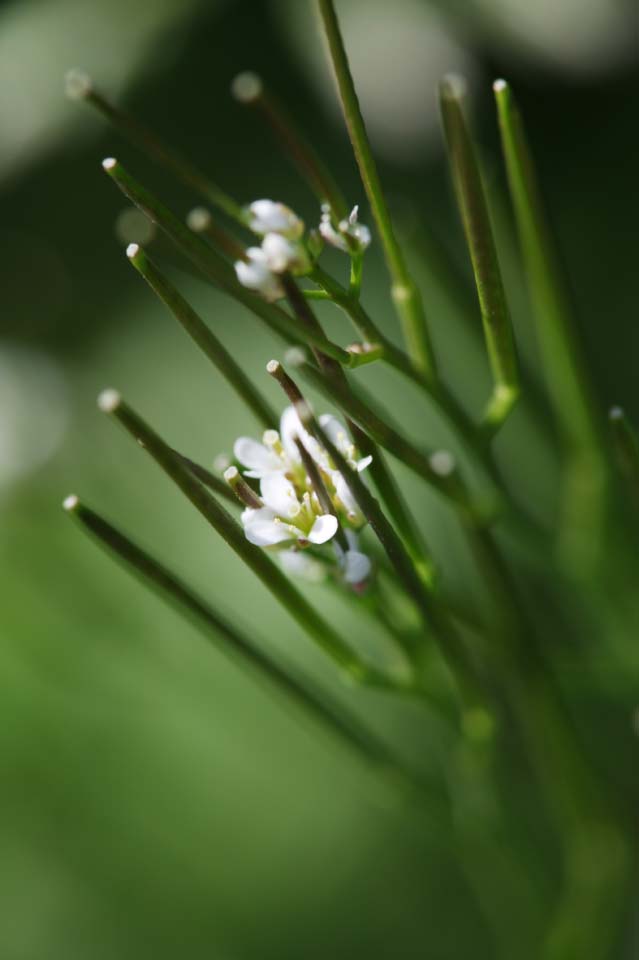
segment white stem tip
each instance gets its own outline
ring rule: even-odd
[[[63,501],[62,505],[64,510],[68,512],[72,512],[76,510],[80,503],[79,498],[74,494],[69,494]]]
[[[261,96],[263,89],[262,81],[259,75],[251,71],[246,71],[237,75],[233,80],[231,84],[231,95],[239,102],[249,104],[255,101]]]
[[[230,465],[224,472],[223,476],[226,481],[230,483],[232,481],[236,479],[239,475],[238,469],[234,465]]]
[[[121,403],[122,398],[118,391],[109,388],[100,393],[97,399],[97,404],[100,410],[105,413],[114,413]]]
[[[126,249],[126,256],[130,259],[134,259],[140,251],[140,246],[136,243],[129,243]]]
[[[117,160],[113,157],[109,157],[102,161],[102,166],[105,171],[110,171],[114,169],[117,164]]]
[[[609,412],[609,416],[610,420],[615,421],[624,419],[624,410],[619,406],[613,406]]]
[[[495,93],[498,93],[506,90],[508,86],[507,81],[503,79],[496,79],[493,84],[493,89]]]
[[[268,362],[266,366],[266,370],[270,375],[274,375],[278,373],[281,367],[281,363],[277,360],[273,359]]]
[[[442,78],[441,85],[441,92],[444,97],[450,99],[461,99],[466,95],[467,89],[467,83],[464,77],[455,73],[448,73]]]
[[[437,475],[444,478],[451,475],[455,469],[456,465],[455,459],[449,451],[445,450],[437,450],[430,455],[429,462],[432,469]]]
[[[302,347],[296,346],[287,349],[285,353],[285,360],[288,365],[294,367],[299,367],[306,363],[308,359],[307,353]]]
[[[195,207],[187,214],[186,222],[189,229],[196,233],[204,232],[210,226],[212,219],[210,212],[204,207]]]
[[[80,100],[84,99],[91,94],[93,87],[91,77],[83,70],[74,68],[68,71],[65,76],[64,82],[65,92],[67,97],[72,100]]]

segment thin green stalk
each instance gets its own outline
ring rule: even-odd
[[[236,502],[235,497],[226,483],[220,478],[193,460],[173,449],[172,451],[201,483],[215,493],[232,504]]]
[[[428,384],[413,367],[407,354],[390,342],[378,328],[361,304],[350,296],[348,291],[316,264],[311,276],[329,295],[331,300],[347,314],[360,334],[365,340],[379,343],[383,349],[381,359],[409,379],[430,398],[438,410],[454,429],[466,448],[504,497],[508,498],[509,494],[498,471],[489,446],[484,441],[478,428],[449,389],[441,380],[435,385]]]
[[[495,388],[482,417],[482,430],[491,437],[502,425],[510,413],[519,396],[519,374],[512,327],[494,240],[486,196],[477,159],[462,107],[465,84],[460,78],[450,76],[443,80],[440,89],[441,108],[453,179],[473,269],[482,318],[485,340]]]
[[[601,529],[605,519],[608,471],[602,440],[601,429],[592,399],[584,362],[573,327],[572,309],[554,238],[548,222],[523,124],[510,88],[503,79],[494,84],[502,144],[509,184],[536,320],[548,388],[554,411],[566,448],[567,457],[563,493],[564,507],[560,533],[560,549],[570,570],[577,573],[591,569],[596,559]]]
[[[399,490],[388,469],[380,450],[358,424],[347,418],[347,423],[355,444],[359,448],[363,455],[372,457],[371,472],[377,488],[386,506],[405,539],[409,548],[419,574],[427,586],[431,586],[435,578],[435,565],[411,517],[407,506]],[[339,386],[340,390],[347,395],[353,393],[342,367],[316,350],[315,355],[324,380],[326,393],[332,400],[331,385]],[[322,330],[318,320],[293,279],[285,275],[283,279],[289,300],[294,311],[305,326]]]
[[[609,421],[613,444],[619,469],[623,476],[634,499],[635,503],[639,505],[639,438],[635,429],[622,408],[615,406],[609,412]]]
[[[392,426],[386,422],[364,403],[349,389],[344,389],[342,385],[334,382],[329,385],[316,368],[307,363],[301,363],[299,368],[306,380],[340,408],[346,417],[352,420],[378,444],[395,456],[419,476],[458,506],[466,510],[473,510],[474,506],[470,501],[455,472],[438,472],[431,462],[432,453],[425,453],[416,447]]]
[[[343,112],[360,173],[375,220],[392,282],[391,293],[400,318],[409,355],[414,366],[433,385],[437,379],[436,363],[420,294],[409,272],[403,252],[397,240],[366,130],[335,11],[333,0],[317,0],[341,100]]]
[[[127,256],[130,262],[169,309],[173,315],[245,403],[265,429],[269,429],[277,420],[277,416],[246,374],[210,329],[177,290],[137,244],[131,244],[127,249]]]
[[[255,314],[288,343],[298,344],[302,343],[318,348],[344,365],[354,367],[365,361],[343,349],[322,335],[311,330],[302,329],[287,313],[276,305],[268,303],[244,287],[237,281],[233,269],[219,255],[148,191],[139,184],[116,160],[109,158],[102,163],[105,171],[127,197],[167,234],[176,245],[198,268],[206,278],[236,299]]]
[[[398,535],[356,470],[352,470],[343,456],[314,417],[300,390],[277,361],[270,361],[266,369],[279,383],[295,407],[303,425],[328,453],[347,484],[353,496],[385,551],[399,581],[415,603],[421,614],[425,625],[436,640],[465,700],[470,703],[483,699],[478,690],[478,681],[475,669],[462,642],[435,596],[427,589],[415,569],[411,559]]]
[[[237,467],[231,464],[224,472],[224,479],[233,493],[238,502],[244,506],[254,510],[262,509],[263,505],[262,501],[241,475]]]
[[[263,79],[251,71],[237,75],[232,84],[232,93],[239,102],[257,108],[272,130],[284,153],[293,163],[320,203],[328,202],[336,220],[340,221],[348,216],[349,210],[345,199],[332,175],[317,153],[300,131],[286,108],[274,94],[264,86]]]
[[[158,137],[155,133],[126,112],[109,101],[94,85],[90,77],[82,71],[72,70],[67,74],[66,81],[67,95],[72,99],[85,101],[95,108],[110,121],[117,131],[151,160],[167,170],[186,186],[198,193],[232,219],[247,227],[247,217],[241,206],[190,161]]]
[[[106,390],[99,397],[100,410],[113,416],[140,443],[218,533],[247,565],[288,612],[328,656],[342,668],[346,676],[355,681],[390,686],[392,682],[364,663],[346,641],[306,601],[263,550],[249,543],[239,525],[205,488],[159,436],[125,403],[116,391]]]
[[[98,514],[80,502],[73,494],[64,501],[64,509],[112,555],[158,593],[160,597],[184,614],[224,653],[229,655],[251,671],[258,680],[263,681],[273,690],[282,693],[344,741],[367,761],[382,771],[388,770],[423,790],[423,784],[397,760],[383,743],[370,733],[350,711],[310,680],[289,666],[281,666],[263,652],[265,645],[250,638],[242,632],[235,621],[225,617],[188,587],[175,575]]]

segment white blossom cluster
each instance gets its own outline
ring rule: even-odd
[[[304,241],[304,222],[288,207],[282,203],[266,199],[253,201],[248,208],[248,225],[253,232],[262,238],[261,245],[247,248],[244,259],[236,261],[235,268],[238,279],[243,286],[258,293],[270,303],[284,297],[285,293],[281,278],[282,273],[289,272],[295,276],[302,276],[310,272],[312,266],[308,248]],[[310,232],[309,244],[314,236],[321,246],[322,241],[352,256],[362,255],[371,242],[370,230],[358,221],[358,206],[354,207],[347,219],[343,220],[335,227],[332,222],[330,206],[323,203],[320,223],[317,232]]]
[[[362,254],[370,244],[371,236],[369,228],[358,221],[358,205],[353,208],[348,218],[340,221],[336,229],[333,225],[330,206],[323,203],[319,231],[324,241],[344,252],[355,254]]]
[[[269,303],[284,297],[284,289],[280,279],[281,274],[289,272],[295,275],[302,275],[310,270],[310,259],[302,239],[304,232],[304,222],[289,208],[281,203],[265,199],[252,202],[248,208],[249,216],[248,225],[252,231],[263,238],[260,246],[249,247],[246,251],[245,260],[238,260],[235,264],[236,275],[242,285],[261,294]]]
[[[280,431],[266,430],[261,442],[248,437],[240,437],[234,444],[234,457],[244,468],[244,476],[259,480],[261,507],[246,507],[241,516],[246,538],[253,544],[278,551],[283,565],[288,571],[313,580],[323,579],[331,567],[336,565],[343,579],[350,584],[363,585],[371,573],[370,559],[359,550],[356,532],[366,523],[341,473],[336,469],[327,452],[304,428],[293,406],[284,409],[280,423]],[[353,469],[362,471],[370,464],[372,457],[360,458],[343,425],[333,415],[325,414],[319,418],[322,427]],[[333,512],[325,512],[306,472],[298,446],[299,440],[316,464],[331,501]],[[339,526],[344,530],[349,548],[344,550],[335,539]],[[322,546],[331,541],[334,549],[332,555],[309,549]]]

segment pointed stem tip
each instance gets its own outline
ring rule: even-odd
[[[64,81],[65,93],[68,99],[78,101],[85,99],[93,92],[93,85],[92,80],[89,74],[83,70],[77,68],[73,68],[66,72]]]
[[[97,398],[97,404],[99,409],[103,412],[109,414],[114,413],[122,403],[121,395],[114,389],[109,388],[102,391]]]
[[[237,75],[233,80],[231,84],[231,93],[235,100],[244,104],[251,104],[258,100],[262,94],[263,90],[263,85],[261,77],[257,73],[250,71],[244,71]]]

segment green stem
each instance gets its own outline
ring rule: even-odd
[[[583,359],[574,331],[569,296],[559,264],[560,260],[544,208],[532,158],[521,118],[508,84],[499,79],[494,85],[504,157],[535,315],[549,393],[566,448],[567,458],[564,480],[564,510],[560,533],[560,546],[568,566],[577,574],[591,569],[597,555],[601,528],[605,518],[608,474],[608,467],[602,445],[601,428],[596,415]]]
[[[435,577],[435,566],[410,514],[407,506],[391,474],[379,449],[359,425],[349,418],[347,422],[355,444],[364,456],[372,456],[371,472],[378,490],[386,506],[405,539],[420,575],[427,586],[431,586]],[[315,355],[324,380],[326,394],[334,400],[331,389],[333,385],[346,395],[352,395],[351,387],[342,368],[332,360],[316,351]],[[322,329],[315,315],[292,278],[285,276],[283,279],[289,300],[294,311],[305,326]]]
[[[453,428],[468,450],[502,494],[508,499],[508,493],[498,472],[490,448],[476,425],[467,414],[457,399],[441,380],[435,385],[428,384],[417,372],[404,352],[386,339],[359,301],[354,300],[345,288],[316,264],[311,277],[328,293],[332,301],[347,314],[362,337],[367,341],[379,343],[383,351],[381,359],[409,379],[430,398],[439,411]]]
[[[327,655],[343,669],[346,676],[355,681],[388,685],[388,681],[363,662],[346,641],[311,607],[263,550],[249,543],[241,528],[231,516],[211,495],[167,444],[127,405],[115,391],[107,390],[99,397],[99,405],[104,412],[114,416],[153,458],[217,532],[246,564],[289,613]]]
[[[483,323],[484,335],[494,383],[494,390],[483,415],[481,430],[490,437],[500,428],[511,411],[519,396],[519,374],[511,321],[506,301],[485,192],[477,159],[462,107],[464,88],[463,81],[456,77],[447,77],[441,84],[441,108],[454,184],[472,264]]]
[[[471,511],[475,508],[461,488],[456,473],[442,474],[432,467],[430,458],[431,454],[425,453],[416,447],[398,431],[380,417],[354,394],[351,389],[344,389],[342,385],[334,382],[328,385],[318,370],[307,363],[302,363],[299,368],[305,378],[310,384],[338,406],[347,418],[351,419],[377,443],[395,456],[419,476],[458,506]]]
[[[627,484],[632,497],[637,505],[639,505],[639,438],[635,429],[621,407],[613,407],[609,412],[609,423],[617,461],[621,472]]]
[[[197,192],[232,219],[247,227],[247,218],[241,206],[190,161],[164,142],[151,130],[108,100],[100,91],[95,88],[90,78],[80,71],[71,71],[67,76],[67,93],[73,99],[83,99],[96,109],[112,123],[116,130],[150,159],[175,176],[181,183]]]
[[[249,378],[209,328],[177,290],[137,244],[132,244],[126,249],[129,260],[186,331],[245,403],[265,429],[270,429],[277,420],[277,416]]]
[[[346,123],[356,159],[382,244],[387,265],[392,281],[391,294],[401,320],[408,351],[414,366],[430,383],[435,383],[437,376],[435,358],[419,292],[409,272],[403,252],[397,240],[366,130],[335,11],[333,0],[317,0],[323,24]]]
[[[311,680],[288,666],[281,666],[263,652],[264,645],[246,636],[234,622],[222,616],[167,568],[134,543],[102,517],[80,502],[76,496],[69,496],[64,503],[65,509],[106,549],[161,596],[189,618],[217,646],[251,671],[258,680],[264,680],[273,690],[284,694],[340,738],[381,771],[389,770],[422,789],[423,785],[392,754],[385,745],[369,732],[350,711],[316,686]]]
[[[385,551],[399,581],[415,603],[423,618],[424,623],[438,643],[445,659],[458,684],[462,696],[471,703],[484,698],[478,691],[477,674],[465,648],[448,617],[433,594],[425,587],[399,537],[356,470],[352,470],[345,459],[315,418],[299,389],[277,361],[271,361],[267,367],[268,372],[278,381],[297,411],[302,423],[327,452],[347,484],[353,496]]]
[[[255,314],[288,343],[298,344],[303,343],[311,347],[316,347],[346,366],[355,367],[364,362],[356,355],[348,352],[313,330],[302,329],[286,312],[274,304],[268,303],[237,282],[233,269],[208,245],[190,230],[166,207],[132,177],[117,160],[110,158],[102,163],[105,171],[127,197],[166,233],[187,258],[193,262],[207,279],[233,297]]]
[[[273,93],[265,87],[261,77],[253,73],[242,73],[235,78],[232,85],[232,91],[237,100],[244,104],[256,107],[265,119],[285,153],[293,163],[320,203],[328,202],[336,220],[342,220],[348,216],[349,210],[346,201],[335,180],[315,150],[305,138],[285,107]]]
[[[212,473],[201,465],[173,449],[173,452],[181,461],[201,483],[215,493],[232,504],[236,504],[236,499],[233,493],[227,484],[220,478]]]

